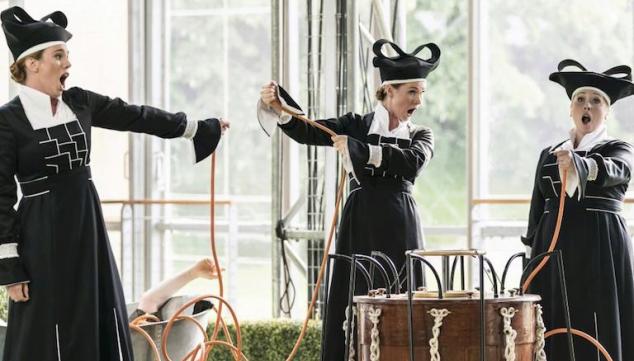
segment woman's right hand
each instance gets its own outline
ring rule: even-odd
[[[27,283],[21,283],[7,286],[8,295],[11,300],[15,302],[26,302],[30,299],[29,294],[29,289]]]
[[[282,111],[282,106],[277,93],[277,85],[275,81],[270,81],[270,82],[262,86],[260,96],[261,94],[261,101],[268,106],[272,108],[280,115]]]
[[[230,121],[224,118],[218,118],[221,130],[221,134],[224,135],[226,131],[230,128]]]
[[[563,149],[559,149],[554,151],[553,152],[557,159],[557,163],[561,171],[574,171],[572,153],[570,150]]]

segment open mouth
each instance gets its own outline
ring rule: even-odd
[[[412,116],[413,114],[416,110],[416,108],[412,108],[408,110],[407,111],[408,116]]]
[[[65,82],[68,77],[69,77],[69,73],[64,73],[60,78],[60,82],[62,86],[62,88],[65,88]]]
[[[592,120],[590,115],[588,114],[583,114],[581,118],[581,120],[583,124],[587,124],[591,122],[591,120]]]

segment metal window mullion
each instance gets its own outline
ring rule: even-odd
[[[473,200],[480,196],[480,169],[479,165],[480,155],[479,129],[481,105],[481,99],[479,95],[481,88],[480,76],[481,62],[481,22],[481,3],[476,0],[468,0],[468,6],[468,101],[467,124],[467,147],[466,151],[467,167],[467,177],[468,181],[467,190],[468,195],[467,200],[467,208],[468,212],[467,217],[467,241],[469,250],[477,247],[477,243],[474,238],[476,230],[475,223],[475,212],[477,212],[477,206],[475,206]],[[467,274],[471,275],[468,279],[467,289],[473,288],[473,281],[472,262],[467,262]]]
[[[275,132],[272,137],[271,184],[271,260],[272,280],[271,282],[272,290],[271,294],[272,302],[271,316],[277,318],[280,314],[280,309],[279,305],[281,272],[280,267],[280,250],[277,245],[279,241],[276,235],[275,230],[278,220],[282,218],[281,202],[282,198],[281,167],[282,156],[281,151],[281,132]],[[280,80],[282,72],[282,42],[284,23],[283,17],[286,0],[271,0],[271,78]]]
[[[146,102],[156,107],[166,107],[169,96],[168,90],[166,60],[169,49],[168,36],[169,20],[167,16],[167,0],[162,0],[146,1],[145,6],[146,17],[145,46],[146,85],[145,92]],[[142,283],[137,283],[141,288],[139,292],[149,288],[159,281],[160,276],[161,254],[163,235],[158,233],[159,242],[153,242],[157,234],[156,224],[163,216],[163,206],[157,205],[153,206],[144,206],[144,217],[149,220],[143,222],[144,236],[142,240],[142,251],[136,259],[142,264],[137,268],[142,276]],[[163,175],[162,168],[156,168],[165,164],[165,153],[166,141],[152,137],[144,136],[146,144],[145,151],[145,198],[158,199],[165,197],[165,189],[158,189],[157,186]]]
[[[130,0],[128,4],[128,24],[129,28],[128,41],[129,60],[128,67],[129,80],[128,87],[128,99],[133,103],[146,103],[147,74],[145,65],[146,53],[146,8],[144,0]],[[133,222],[135,217],[144,217],[145,209],[141,207],[129,206],[130,224],[129,228],[123,228],[121,233],[122,247],[121,259],[122,265],[121,273],[126,299],[131,300],[137,299],[143,290],[139,290],[137,284],[137,268],[138,260],[135,240],[143,239],[145,232],[141,222]],[[130,161],[128,162],[129,186],[129,198],[144,198],[146,187],[145,177],[146,151],[146,137],[140,134],[128,133],[129,153]],[[129,234],[123,231],[129,229]],[[125,241],[129,238],[129,243]]]

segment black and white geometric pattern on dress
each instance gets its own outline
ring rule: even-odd
[[[89,153],[86,135],[79,122],[75,119],[74,121],[47,128],[35,129],[37,141],[44,147],[43,152],[45,165],[51,168],[57,174],[87,165]]]

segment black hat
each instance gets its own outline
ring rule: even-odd
[[[634,94],[634,84],[632,81],[631,68],[626,65],[622,65],[616,66],[607,70],[602,73],[598,73],[589,71],[577,61],[570,59],[565,59],[558,64],[558,71],[550,74],[549,79],[563,86],[571,100],[576,90],[580,88],[592,88],[596,90],[607,98],[609,105],[613,104],[618,100]],[[563,71],[563,69],[570,66],[573,66],[579,69],[578,71]]]
[[[418,47],[410,54],[406,53],[398,46],[394,43],[384,39],[380,39],[375,42],[373,46],[373,51],[376,55],[373,61],[373,65],[379,68],[382,84],[389,84],[402,83],[416,81],[420,81],[426,78],[428,74],[438,66],[441,52],[438,46],[433,43],[424,44]],[[388,57],[382,53],[382,46],[388,43],[396,51],[397,55],[393,57]],[[425,48],[428,48],[431,52],[430,58],[423,60],[415,55]]]
[[[8,46],[15,60],[16,61],[28,55],[57,44],[66,43],[73,35],[65,29],[67,25],[67,19],[63,12],[57,11],[45,16],[38,21],[33,19],[25,10],[17,6],[5,10],[0,13],[0,17]]]

